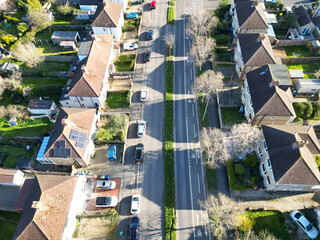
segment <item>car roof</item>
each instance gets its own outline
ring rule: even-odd
[[[145,146],[141,143],[137,144],[137,147],[143,147]]]

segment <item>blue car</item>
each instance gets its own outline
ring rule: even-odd
[[[127,19],[133,19],[138,18],[138,13],[137,13],[129,12],[131,13],[127,13],[126,16]]]
[[[139,240],[140,230],[140,221],[139,217],[135,216],[131,218],[130,227],[130,240]]]
[[[111,161],[117,160],[116,159],[116,146],[114,145],[112,145],[108,147],[108,160]]]
[[[147,34],[147,38],[146,36],[147,40],[152,40],[153,39],[153,35],[154,31],[151,29],[150,29]]]

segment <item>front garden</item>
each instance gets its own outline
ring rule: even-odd
[[[114,60],[114,64],[116,69],[116,71],[120,72],[127,71],[132,71],[134,70],[134,66],[136,55],[134,54],[131,54],[127,55],[122,55],[116,60]]]
[[[235,124],[240,124],[238,123],[246,122],[246,120],[245,116],[240,114],[240,108],[238,107],[221,107],[221,112],[223,124],[225,126],[231,126]]]
[[[130,106],[130,101],[131,93],[128,89],[128,91],[108,92],[108,93],[106,101],[108,107],[111,108],[129,108]]]
[[[12,239],[18,223],[20,218],[21,214],[20,212],[10,212],[0,211],[0,240],[5,240]]]

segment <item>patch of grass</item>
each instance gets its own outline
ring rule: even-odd
[[[54,31],[50,31],[49,29],[44,29],[46,30],[42,30],[41,32],[36,33],[35,38],[38,39],[50,39],[51,41],[51,37]]]
[[[294,53],[295,54],[300,54],[299,58],[300,57],[310,57],[308,56],[312,55],[310,49],[305,45],[300,45],[298,46],[285,46],[283,47],[288,57],[295,57]]]
[[[130,106],[130,91],[121,91],[117,92],[110,92],[108,93],[106,102],[110,108],[129,108]]]
[[[282,214],[283,213],[281,213],[277,211],[247,211],[249,218],[254,220],[253,230],[256,234],[265,229],[266,229],[278,239],[285,240],[289,240],[290,238],[286,227],[284,218]]]
[[[138,29],[138,28],[140,24],[141,18],[135,18],[137,19],[132,19],[125,22],[123,28],[122,26],[122,31],[125,32],[133,31],[137,29]]]
[[[204,112],[206,107],[207,102],[206,99],[202,102],[203,96],[202,94],[199,94],[198,99],[199,111],[200,117],[200,121],[201,127],[210,127],[210,121],[209,112],[209,108],[207,108],[206,114],[204,118],[203,117]]]
[[[225,126],[231,126],[238,123],[246,120],[245,116],[241,115],[239,112],[239,108],[237,107],[224,107],[226,108],[221,108],[222,118],[223,122]]]
[[[234,161],[230,159],[226,163],[227,170],[229,181],[229,186],[231,190],[245,190],[249,189],[249,186],[241,184],[237,184],[236,181],[236,174],[234,169],[233,164]]]
[[[133,71],[134,68],[135,56],[134,54],[129,54],[131,55],[121,55],[118,59],[114,61],[114,64],[116,68],[116,71],[120,71],[118,72],[125,71]]]
[[[172,0],[167,3],[171,6],[175,6],[175,1],[172,1]]]
[[[33,151],[31,150],[27,151],[24,145],[23,147],[22,145],[18,147],[17,146],[13,146],[5,145],[6,146],[1,146],[0,149],[1,152],[7,152],[8,154],[8,155],[3,165],[3,167],[8,168],[15,168],[16,166],[16,164],[19,159],[19,157],[24,156],[30,158],[32,157]]]
[[[43,136],[44,133],[49,131],[51,130],[53,126],[51,122],[46,118],[40,118],[36,119],[33,121],[30,119],[18,119],[17,121],[18,125],[16,126],[12,126],[10,127],[7,119],[1,118],[0,119],[0,136],[7,139],[14,137],[21,136],[28,137]]]
[[[227,54],[216,54],[215,56],[215,60],[218,61],[227,62],[231,62],[231,56]]]
[[[60,19],[52,21],[52,25],[71,25],[71,20],[64,19],[58,20]]]
[[[23,78],[22,80],[22,84],[25,85],[32,87],[34,87],[42,85],[61,84],[64,85],[67,83],[67,79],[60,79],[42,78]]]
[[[164,187],[164,208],[165,210],[164,215],[165,239],[168,240],[170,239],[175,240],[176,238],[176,227],[173,223],[171,238],[170,237],[170,231],[172,222],[175,218],[175,186],[174,163],[173,133],[173,82],[174,78],[173,65],[173,56],[172,58],[173,49],[168,47],[167,52],[166,62],[165,83],[165,115],[164,138],[164,180],[165,178]]]
[[[294,69],[299,69],[304,71],[305,72],[314,72],[320,68],[318,67],[320,62],[311,62],[309,63],[286,63],[286,65],[289,70]]]
[[[7,91],[6,91],[1,95],[0,104],[2,106],[15,105],[15,103],[13,101],[11,96],[15,93]],[[19,104],[19,105],[24,106],[28,106],[29,102],[29,101],[24,98],[24,97],[19,94],[18,94],[22,99],[22,100]]]
[[[176,23],[175,22],[175,7],[169,7],[168,10],[168,22],[172,24]]]
[[[218,190],[218,186],[216,174],[216,170],[217,169],[213,168],[207,164],[206,165],[206,180],[208,189],[212,191]]]
[[[229,35],[225,35],[221,36],[217,36],[215,37],[216,41],[216,44],[228,44],[230,42],[231,38],[231,36]]]
[[[39,72],[45,75],[48,72],[66,72],[68,71],[70,67],[70,63],[68,62],[56,62],[46,61],[37,65],[36,67],[30,68],[26,66],[23,66],[23,70],[27,71],[25,72],[31,72],[29,71],[35,72]]]
[[[62,87],[63,89],[64,84],[49,84],[47,85],[41,85],[37,86],[32,89],[32,93],[37,96],[46,96],[50,95],[51,96],[55,95],[60,96],[62,92]]]
[[[0,240],[3,240],[12,239],[13,236],[17,226],[21,213],[12,212],[8,212],[0,211],[0,217],[4,218],[9,220],[10,222],[2,220],[0,220]]]
[[[304,78],[307,79],[312,79],[316,78],[314,74],[308,73],[304,73]]]

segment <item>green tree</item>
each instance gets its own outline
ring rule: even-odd
[[[258,160],[256,155],[251,155],[247,156],[244,162],[247,166],[253,167],[257,164]]]
[[[311,118],[313,111],[313,107],[311,103],[309,102],[307,102],[305,103],[306,107],[305,112],[304,111],[305,118],[303,119],[307,119]]]
[[[237,164],[234,166],[235,172],[235,173],[239,175],[243,175],[245,172],[245,170],[242,164]]]
[[[109,141],[113,139],[113,136],[109,130],[104,128],[100,128],[102,129],[99,129],[98,133],[97,131],[96,139],[101,140]]]
[[[286,13],[283,17],[283,18],[280,23],[280,25],[284,28],[293,28],[295,26],[297,19],[296,15],[293,13]]]
[[[18,39],[14,36],[10,34],[6,34],[8,35],[5,35],[1,37],[1,41],[6,45],[9,45],[17,40]]]
[[[17,30],[19,31],[18,35],[21,36],[28,30],[28,25],[24,22],[20,22],[17,26]]]
[[[304,113],[306,109],[306,105],[304,103],[298,102],[294,102],[293,105],[295,112],[297,117],[302,118],[304,118]]]
[[[320,103],[318,102],[314,102],[313,104],[312,102],[313,108],[313,117],[319,117],[320,115]]]

